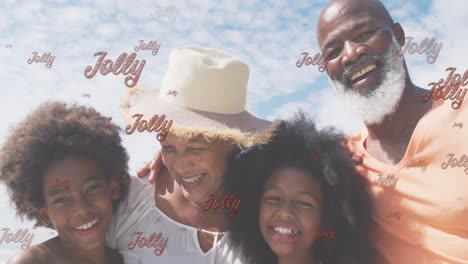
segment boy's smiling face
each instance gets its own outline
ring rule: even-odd
[[[261,232],[265,240],[274,253],[280,258],[284,257],[299,256],[310,257],[311,251],[314,241],[314,236],[320,225],[320,216],[322,195],[319,182],[310,176],[303,170],[288,167],[278,170],[272,174],[266,182],[260,205],[260,213],[259,222]]]
[[[47,167],[43,174],[42,188],[45,202],[45,207],[39,210],[39,216],[44,225],[52,224],[57,231],[63,243],[70,248],[86,251],[105,247],[105,237],[111,220],[112,212],[112,200],[118,199],[119,195],[118,188],[118,182],[113,180],[107,180],[103,171],[93,159],[79,156],[71,156],[62,160],[54,162]],[[69,181],[68,191],[63,185],[57,185],[57,180],[60,182]]]

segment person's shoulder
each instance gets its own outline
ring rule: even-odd
[[[142,197],[147,197],[149,192],[150,192],[154,191],[154,187],[153,184],[148,183],[147,179],[145,178],[140,178],[136,176],[131,176],[130,179],[131,181],[128,193],[126,200],[130,202],[131,203],[136,200]]]
[[[5,263],[10,264],[45,264],[50,263],[48,260],[49,253],[45,249],[40,246],[33,246],[29,248],[29,249],[22,253],[12,257]]]
[[[154,187],[150,184],[139,178],[135,176],[131,176],[131,181],[129,191],[126,197],[119,204],[117,210],[114,210],[113,215],[113,224],[119,226],[124,222],[128,222],[130,216],[136,215],[137,219],[142,216],[141,212],[142,212],[143,207],[151,206],[154,202]],[[141,210],[136,210],[138,208]]]

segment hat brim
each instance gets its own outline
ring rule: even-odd
[[[141,88],[136,89],[134,88],[128,91],[130,92],[123,105],[126,115],[126,123],[130,125],[134,124],[135,120],[132,115],[138,114],[142,114],[144,120],[149,120],[155,115],[165,115],[166,120],[174,122],[168,132],[174,135],[185,137],[190,137],[198,135],[202,135],[214,138],[228,139],[236,141],[239,145],[245,145],[255,143],[263,143],[264,140],[268,140],[266,136],[258,137],[253,137],[260,133],[264,134],[272,124],[272,122],[257,117],[248,111],[244,111],[234,114],[223,114],[191,109],[161,100],[158,96],[159,90],[155,89]]]

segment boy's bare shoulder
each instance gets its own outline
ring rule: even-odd
[[[50,253],[50,252],[40,245],[35,245],[37,246],[32,246],[27,250],[26,251],[11,258],[7,261],[7,264],[44,264],[51,263],[48,261],[48,257]]]

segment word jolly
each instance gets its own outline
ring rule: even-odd
[[[33,52],[32,55],[33,55],[27,62],[28,64],[37,63],[46,63],[45,67],[47,68],[51,68],[53,64],[55,57],[56,56],[52,56],[51,57],[52,53],[45,53],[41,56],[37,56],[38,52]]]
[[[2,242],[8,243],[12,243],[10,242],[17,243],[21,243],[21,249],[24,251],[28,249],[31,243],[34,236],[34,233],[28,233],[28,229],[19,229],[15,234],[11,233],[9,233],[10,228],[4,228],[0,231],[4,231],[4,232],[0,239],[0,244],[4,243]]]
[[[173,90],[175,91],[169,90],[167,94],[168,95],[178,96],[177,95],[177,91]]]
[[[154,10],[149,14],[149,18],[153,18],[155,19],[160,18],[167,17],[170,22],[173,23],[174,23],[176,19],[179,12],[180,11],[176,8],[172,6],[166,7],[156,6]]]
[[[335,238],[336,234],[334,231],[327,229],[323,229],[325,230],[318,230],[315,235],[314,238],[314,239],[325,238],[331,240]]]
[[[142,232],[138,232],[134,234],[136,235],[135,241],[134,241],[128,244],[127,246],[129,250],[132,250],[137,247],[142,248],[144,247],[149,248],[154,248],[154,254],[157,256],[161,256],[163,253],[166,247],[168,239],[166,236],[166,238],[162,237],[162,233],[161,232],[156,235],[156,233],[152,233],[149,237],[144,237]]]
[[[375,180],[373,183],[377,185],[381,184],[382,185],[386,185],[393,189],[394,188],[395,188],[397,181],[398,183],[399,178],[394,176],[392,173],[392,175],[388,175],[385,177],[384,178],[383,174],[378,174],[379,179]]]
[[[418,168],[420,168],[421,172],[425,172],[427,167],[429,163],[429,162],[423,160],[413,161],[415,160],[410,160],[408,164],[406,166],[407,169]]]
[[[313,153],[312,155],[311,153],[311,158],[314,159],[320,159],[320,154],[318,153]]]
[[[136,129],[139,132],[143,132],[145,129],[149,132],[155,131],[156,132],[160,132],[157,136],[158,141],[162,142],[166,139],[170,128],[173,122],[171,119],[169,122],[165,120],[166,116],[165,115],[157,116],[159,115],[154,115],[149,122],[145,120],[142,120],[144,114],[136,114],[132,116],[136,119],[134,124],[127,126],[125,131],[128,135],[132,134]]]
[[[158,52],[161,45],[162,44],[158,44],[157,41],[149,41],[149,43],[145,44],[144,45],[144,40],[139,40],[139,45],[135,46],[134,51],[137,52],[141,50],[151,50],[153,56],[156,56]]]
[[[459,122],[454,122],[453,126],[452,127],[452,128],[457,127],[461,129],[463,129],[463,123]]]
[[[234,195],[229,195],[225,196],[223,200],[218,200],[215,194],[210,194],[210,198],[207,202],[203,207],[204,211],[208,211],[210,209],[215,209],[219,208],[224,209],[228,209],[231,216],[235,216],[237,214],[240,203],[240,199],[236,199]]]
[[[300,55],[304,56],[303,58],[298,60],[296,63],[296,67],[300,68],[301,67],[305,64],[307,66],[311,64],[314,65],[318,65],[320,66],[319,69],[320,72],[324,72],[327,66],[327,61],[325,60],[323,55],[319,53],[316,53],[313,58],[311,57],[310,57],[308,52],[304,52]]]
[[[396,212],[393,212],[387,215],[386,217],[390,219],[391,218],[398,220],[400,220],[400,213],[395,211]]]
[[[56,180],[56,184],[53,186],[56,188],[64,188],[65,191],[68,191],[71,185],[71,183],[70,182],[65,180],[65,181],[60,182],[59,180]]]
[[[402,48],[398,55],[403,56],[403,55],[407,50],[409,54],[412,54],[417,53],[421,54],[425,53],[427,56],[427,62],[432,65],[436,61],[440,51],[443,46],[443,42],[439,44],[435,43],[436,38],[432,38],[429,40],[428,38],[424,38],[424,39],[419,45],[415,42],[413,42],[413,37],[406,37],[405,45]]]
[[[421,102],[428,102],[430,98],[437,100],[441,98],[445,100],[449,99],[452,100],[451,107],[456,110],[460,108],[466,95],[468,88],[461,88],[460,86],[464,87],[468,85],[468,70],[466,70],[462,77],[460,74],[454,74],[457,68],[451,67],[446,69],[449,73],[446,79],[441,78],[438,82],[432,82],[427,86],[432,86],[431,92],[424,93],[421,97]]]
[[[468,155],[465,154],[461,155],[458,159],[454,156],[456,155],[452,153],[447,155],[448,156],[448,160],[442,163],[441,166],[442,169],[447,169],[449,166],[453,168],[456,167],[463,167],[465,168],[464,172],[468,175]]]
[[[106,75],[112,72],[114,75],[118,75],[121,73],[125,75],[130,75],[125,78],[125,85],[130,88],[134,87],[137,83],[140,77],[142,71],[147,60],[135,60],[136,56],[136,53],[131,53],[127,58],[127,53],[122,53],[117,59],[114,64],[112,60],[108,59],[104,60],[105,56],[109,53],[102,51],[94,53],[94,56],[100,56],[94,68],[90,65],[85,68],[84,74],[86,78],[90,79],[94,77],[99,69],[101,75]]]

